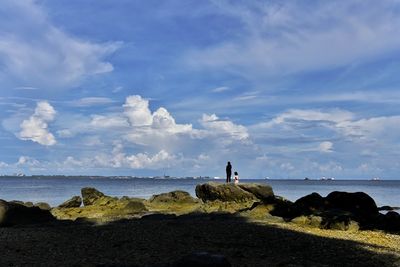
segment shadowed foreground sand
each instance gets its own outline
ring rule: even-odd
[[[0,250],[3,254],[0,258],[0,266],[168,266],[186,254],[196,251],[205,251],[225,255],[233,266],[400,266],[400,236],[368,231],[348,232],[307,228],[299,228],[290,224],[277,225],[273,224],[250,222],[243,218],[222,214],[190,214],[177,217],[161,215],[145,217],[141,219],[124,220],[103,225],[93,225],[89,223],[57,222],[49,225],[0,228]]]

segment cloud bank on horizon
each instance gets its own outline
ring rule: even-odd
[[[230,161],[243,178],[301,178],[305,177],[370,178],[377,176],[389,179],[399,178],[400,94],[400,2],[396,0],[372,1],[278,1],[194,1],[184,2],[171,0],[152,3],[140,1],[123,1],[117,4],[113,1],[89,2],[39,0],[19,1],[4,0],[0,8],[0,143],[2,150],[0,157],[0,174],[23,172],[31,174],[152,175],[169,174],[179,176],[223,176],[226,161]]]

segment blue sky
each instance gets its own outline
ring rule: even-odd
[[[4,0],[0,8],[0,155],[0,173],[118,175],[128,175],[223,176],[226,161],[230,160],[242,178],[301,178],[305,177],[368,178],[397,179],[400,168],[399,158],[400,112],[400,4],[399,0],[303,1],[137,1]]]

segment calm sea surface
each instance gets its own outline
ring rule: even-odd
[[[80,195],[80,189],[83,187],[94,187],[108,195],[121,197],[126,196],[148,198],[152,195],[175,190],[184,190],[195,196],[195,185],[210,181],[209,179],[165,179],[143,178],[133,178],[125,179],[101,177],[103,178],[77,177],[0,177],[0,199],[8,200],[17,200],[37,202],[46,202],[53,206],[57,205],[61,203],[75,195]],[[375,181],[353,180],[315,181],[311,180],[307,181],[301,180],[243,180],[240,182],[248,182],[267,183],[271,185],[276,195],[279,195],[293,201],[305,195],[316,192],[324,196],[333,191],[342,191],[353,192],[362,191],[367,193],[374,198],[378,206],[387,205],[400,207],[400,180],[387,180]],[[213,181],[223,182],[223,180],[215,180]]]

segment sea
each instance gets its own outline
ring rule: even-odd
[[[52,206],[56,206],[76,195],[80,195],[81,188],[86,187],[94,187],[107,195],[120,197],[125,196],[133,197],[148,198],[153,195],[176,190],[185,190],[195,197],[195,188],[197,184],[213,181],[223,183],[224,180],[196,178],[145,178],[123,177],[90,177],[46,176],[2,176],[0,179],[0,198],[7,201],[14,200],[37,202],[46,202]],[[275,194],[286,198],[293,201],[312,192],[316,192],[324,196],[333,191],[360,192],[361,191],[367,193],[374,199],[378,206],[382,206],[386,205],[394,207],[400,207],[400,180],[294,180],[284,179],[280,180],[270,179],[242,179],[241,182],[251,182],[271,185]]]

